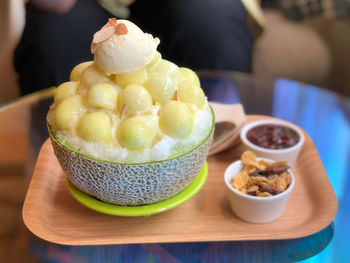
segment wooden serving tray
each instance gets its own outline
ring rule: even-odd
[[[274,222],[263,224],[253,224],[242,221],[231,212],[228,201],[223,177],[225,169],[230,163],[239,158],[242,151],[241,145],[217,155],[212,156],[207,159],[209,170],[207,181],[198,194],[185,203],[169,211],[147,217],[122,217],[105,215],[91,210],[78,203],[68,192],[65,176],[54,155],[50,142],[46,141],[41,149],[23,207],[23,218],[26,225],[34,234],[45,240],[56,243],[70,245],[94,245],[117,244],[181,242],[221,241],[286,239],[303,237],[320,231],[331,223],[337,211],[337,200],[333,190],[311,138],[306,134],[305,144],[297,161],[292,169],[296,178],[296,185],[285,211],[281,217]],[[247,116],[247,121],[266,118],[262,116]]]

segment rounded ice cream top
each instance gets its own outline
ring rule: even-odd
[[[97,32],[94,37],[91,50],[94,55],[94,59],[97,64],[107,75],[123,73],[136,71],[144,67],[148,64],[155,58],[157,51],[157,47],[159,43],[159,39],[154,37],[150,34],[144,33],[138,26],[127,20],[122,20],[110,19],[108,23]]]

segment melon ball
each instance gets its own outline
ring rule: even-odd
[[[161,73],[166,74],[169,76],[176,82],[180,81],[181,77],[181,73],[179,67],[175,64],[169,61],[164,59],[160,59],[154,66],[150,67],[149,72],[150,74],[155,72],[157,73]]]
[[[166,103],[172,99],[177,88],[176,82],[169,76],[167,74],[161,73],[153,73],[144,84],[144,86],[149,92],[153,98],[153,100],[157,101],[162,104]]]
[[[124,88],[129,85],[132,84],[136,84],[141,85],[147,80],[148,76],[148,74],[146,68],[142,68],[142,69],[133,72],[117,74],[115,76],[115,80],[116,84],[122,88]]]
[[[150,147],[154,138],[156,134],[155,132],[155,128],[148,124],[146,119],[140,116],[136,116],[127,119],[121,123],[117,130],[117,136],[118,140],[122,147],[124,147],[132,151],[138,151],[143,150]]]
[[[119,90],[115,87],[110,84],[111,83],[102,82],[100,83],[95,83],[95,84],[91,86],[87,93],[87,105],[90,107],[98,108],[102,108],[110,110],[112,110],[116,109]]]
[[[85,69],[82,73],[80,78],[81,86],[84,88],[88,88],[92,86],[92,85],[96,83],[103,82],[111,83],[111,81],[107,75],[101,70],[98,67],[95,63],[93,63]]]
[[[79,84],[78,82],[68,81],[70,82],[65,82],[58,86],[59,87],[55,90],[54,97],[54,101],[57,106],[60,102],[61,102],[68,97],[69,97],[76,94],[78,90]]]
[[[189,68],[181,67],[180,68],[180,69],[182,80],[186,80],[191,81],[200,86],[200,81],[196,73],[190,69]]]
[[[112,142],[112,135],[111,120],[109,116],[105,113],[101,112],[91,112],[85,114],[81,119],[78,125],[77,131],[79,136],[83,139],[90,142],[103,142],[108,143]]]
[[[198,108],[202,108],[205,104],[206,98],[205,100],[205,95],[203,91],[200,87],[199,85],[194,82],[185,80],[185,81],[180,82],[178,86],[178,96],[179,100],[186,103],[195,104]]]
[[[178,101],[170,101],[163,106],[160,111],[159,121],[159,125],[163,132],[169,136],[175,138],[182,139],[188,137],[191,133],[193,127],[194,119],[189,108],[185,103]]]
[[[84,62],[79,64],[72,69],[70,76],[70,81],[73,81],[78,82],[80,79],[82,72],[88,67],[93,64],[93,61],[87,61],[89,62]]]
[[[126,106],[126,111],[131,114],[135,114],[140,113],[146,111],[150,109],[152,105],[152,98],[148,91],[142,86],[133,84],[131,84],[121,91],[120,96],[120,104],[119,102],[120,107]]]
[[[80,116],[84,109],[82,105],[82,101],[80,95],[73,95],[63,100],[57,107],[55,111],[54,117],[55,121],[56,124],[59,129],[73,129],[76,125],[78,121]]]

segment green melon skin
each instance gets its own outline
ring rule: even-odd
[[[105,202],[126,206],[131,206],[144,205],[159,202],[171,198],[186,188],[192,181],[200,171],[206,159],[211,143],[214,130],[214,123],[209,135],[204,139],[202,143],[191,151],[183,155],[173,159],[163,161],[138,164],[124,164],[107,162],[95,160],[69,149],[58,141],[49,127],[50,138],[53,146],[54,152],[62,168],[71,182],[82,191],[95,197]]]

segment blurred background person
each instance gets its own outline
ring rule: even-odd
[[[191,68],[195,70],[206,69],[229,70],[247,72],[251,72],[251,53],[253,42],[253,37],[246,24],[246,16],[240,0],[138,0],[134,1],[126,0],[104,0],[100,1],[92,0],[31,0],[26,7],[26,23],[22,37],[15,51],[14,64],[19,76],[19,84],[22,95],[57,85],[68,80],[70,72],[74,66],[81,62],[92,60],[93,58],[90,52],[90,44],[94,33],[105,24],[110,17],[125,18],[130,20],[136,24],[145,32],[150,33],[161,40],[158,49],[163,57],[179,65]]]

